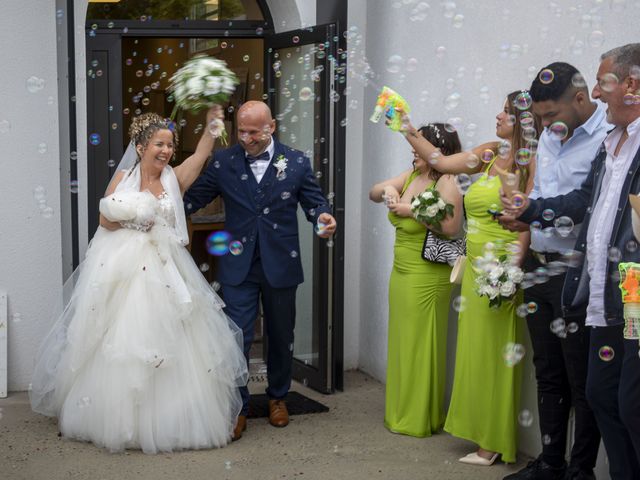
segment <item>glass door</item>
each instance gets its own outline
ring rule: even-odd
[[[310,160],[318,182],[331,204],[334,179],[333,137],[335,103],[339,97],[334,84],[334,61],[336,57],[335,25],[329,24],[265,37],[265,68],[266,96],[276,120],[276,135],[279,141],[293,148],[303,151]],[[298,381],[316,390],[328,393],[334,389],[333,368],[333,308],[332,287],[334,258],[333,239],[328,240],[317,237],[300,207],[298,212],[299,222],[300,250],[305,280],[297,290],[293,377]]]

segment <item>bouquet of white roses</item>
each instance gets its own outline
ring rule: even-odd
[[[169,89],[172,93],[175,104],[174,110],[171,116],[173,119],[178,109],[196,113],[201,110],[209,108],[215,104],[225,104],[234,92],[239,81],[236,75],[226,65],[224,61],[204,56],[196,56],[189,60],[171,77]],[[227,136],[222,120],[216,119],[208,127],[213,137],[221,137],[225,145]]]
[[[454,209],[453,205],[446,203],[441,197],[435,187],[431,187],[413,198],[411,204],[411,210],[415,219],[419,222],[425,224],[438,228],[440,227],[440,222],[445,218],[452,215]]]
[[[487,249],[483,257],[478,258],[474,263],[474,269],[477,274],[475,279],[476,283],[476,293],[481,296],[488,296],[490,307],[497,308],[505,301],[511,300],[524,277],[523,271],[516,265],[514,256],[505,254],[496,258],[491,249]]]

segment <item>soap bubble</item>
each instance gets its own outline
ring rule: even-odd
[[[539,79],[541,83],[546,84],[550,84],[554,79],[554,72],[550,69],[544,69],[540,72],[539,77]]]
[[[36,93],[40,91],[44,88],[45,84],[45,83],[44,79],[39,78],[35,76],[32,76],[28,78],[26,82],[26,86],[27,90],[31,93]]]
[[[545,209],[544,211],[543,209],[542,215],[543,219],[547,221],[551,221],[555,216],[555,212],[551,209]]]
[[[453,299],[453,300],[452,304],[453,308],[456,312],[461,312],[465,310],[466,308],[466,298],[462,296],[458,296]]]
[[[621,261],[622,259],[622,252],[617,247],[613,247],[608,250],[608,260],[611,262],[617,263]]]
[[[468,189],[471,185],[472,181],[470,176],[466,174],[458,174],[455,178],[456,184],[461,194],[465,194]]]
[[[524,427],[530,427],[533,423],[533,416],[532,414],[529,410],[525,409],[520,412],[518,416],[518,423]]]
[[[600,359],[607,362],[611,361],[615,357],[615,353],[613,348],[605,345],[605,346],[600,347],[599,352],[598,350],[598,355]]]
[[[290,192],[284,191],[280,194],[282,200],[286,200],[290,198],[291,196]]]
[[[588,41],[590,46],[597,48],[601,47],[604,43],[604,34],[602,31],[596,30],[589,34]]]
[[[610,72],[603,75],[603,76],[599,81],[599,86],[602,91],[609,93],[613,91],[618,85],[619,81],[618,77],[613,73]]]
[[[553,334],[561,336],[559,335],[565,334],[566,328],[565,320],[562,318],[557,318],[550,323],[550,329]]]
[[[516,193],[512,196],[511,200],[512,204],[515,208],[519,208],[523,206],[525,203],[525,197],[521,194]]]
[[[587,86],[586,81],[583,76],[583,75],[579,73],[575,73],[572,77],[571,82],[574,87],[579,88],[583,88]]]
[[[553,123],[548,127],[550,135],[555,139],[560,141],[565,139],[569,132],[569,128],[563,121],[558,121]]]
[[[490,163],[494,159],[495,155],[495,152],[491,149],[485,149],[482,153],[480,159],[481,157],[482,162],[486,163]]]
[[[526,110],[530,108],[533,102],[530,94],[528,91],[524,91],[519,94],[515,98],[513,103],[515,107],[519,110]]]
[[[530,149],[526,148],[521,148],[517,150],[515,160],[517,164],[522,166],[527,165],[528,165],[531,159],[531,153]]]
[[[565,216],[562,216],[555,219],[554,224],[557,233],[562,237],[566,237],[572,232],[574,228],[574,224],[573,220],[569,217]]]
[[[215,231],[208,236],[206,242],[206,246],[207,250],[211,255],[218,256],[222,256],[228,253],[229,249],[229,244],[231,236],[228,232],[224,231]]]
[[[527,303],[526,304],[527,314],[533,314],[537,312],[538,308],[537,302],[531,301]]]
[[[523,127],[531,126],[533,125],[535,120],[534,116],[531,112],[527,111],[523,111],[520,115],[520,122]]]
[[[388,72],[393,73],[397,73],[401,70],[403,62],[403,58],[399,55],[394,55],[390,56],[387,62],[387,66],[386,68]]]
[[[521,361],[525,354],[525,349],[523,345],[517,343],[509,342],[503,349],[503,359],[506,366],[511,367],[515,366]]]
[[[298,256],[298,252],[294,250],[293,249],[290,253],[291,258],[297,258]]]
[[[244,247],[241,241],[237,240],[236,240],[229,242],[229,251],[231,254],[236,256],[241,254],[243,251]]]
[[[579,329],[579,325],[575,322],[570,322],[567,326],[567,332],[573,334],[571,333],[576,333]]]
[[[101,142],[101,138],[100,134],[96,133],[92,133],[89,137],[89,141],[91,145],[96,146],[100,144]]]

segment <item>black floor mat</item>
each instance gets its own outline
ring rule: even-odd
[[[288,411],[290,415],[297,415],[328,412],[328,407],[297,392],[289,392],[285,399]],[[250,400],[248,418],[260,418],[269,416],[268,397],[266,394],[260,394],[256,395],[251,395]]]

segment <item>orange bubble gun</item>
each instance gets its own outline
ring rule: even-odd
[[[403,97],[389,87],[384,86],[377,98],[376,105],[370,119],[373,123],[378,123],[384,114],[387,120],[387,124],[391,130],[396,131],[402,130],[402,112],[408,114],[411,108]]]
[[[620,282],[619,286],[622,293],[622,299],[624,306],[624,317],[625,321],[624,334],[624,339],[640,339],[640,264],[631,262],[624,262],[619,264]]]

